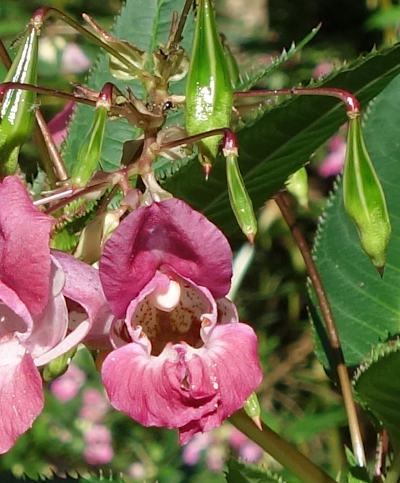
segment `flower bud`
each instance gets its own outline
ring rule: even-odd
[[[384,194],[382,188],[367,151],[361,131],[360,119],[357,117],[349,120],[347,147],[343,178],[344,202],[345,209],[356,225],[359,234],[362,247],[381,274],[385,264],[387,247],[391,231],[391,227]]]
[[[186,89],[186,100],[185,109],[186,129],[189,135],[193,135],[217,128],[229,127],[233,102],[233,95],[230,77],[224,52],[217,29],[211,0],[199,0],[198,5],[194,39]],[[212,136],[199,141],[199,159],[205,170],[209,171],[218,152],[218,145],[222,136]]]
[[[261,419],[260,417],[261,413],[260,405],[258,399],[258,398],[255,392],[252,392],[249,397],[246,401],[243,407],[243,408],[245,412],[254,422],[259,429],[262,430]]]
[[[20,146],[30,137],[33,128],[34,112],[33,108],[36,98],[36,93],[26,90],[10,89],[5,94],[2,103],[0,111],[1,120],[0,125],[0,176],[4,176],[15,173],[17,166]],[[35,25],[29,25],[20,47],[7,75],[3,82],[15,82],[35,84],[37,77],[38,41],[38,31]]]

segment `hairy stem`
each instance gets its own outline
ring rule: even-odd
[[[238,92],[233,93],[235,98],[259,97],[284,95],[289,96],[303,95],[320,96],[324,96],[335,97],[342,101],[345,105],[347,113],[359,113],[360,109],[359,103],[356,97],[351,93],[342,89],[326,87],[322,87],[318,88],[298,88],[276,89],[268,89]]]
[[[187,18],[190,8],[193,3],[193,0],[186,0],[185,4],[181,13],[181,14],[177,28],[172,43],[176,45],[180,43],[181,42],[183,38],[182,34]]]
[[[334,483],[333,479],[303,455],[293,446],[264,424],[262,422],[262,431],[257,427],[251,419],[242,409],[231,416],[229,420],[234,426],[255,442],[282,465],[290,471],[301,480],[308,483]]]
[[[318,271],[313,259],[308,245],[300,229],[292,212],[287,195],[281,193],[275,196],[275,200],[279,207],[285,220],[288,225],[302,255],[312,284],[319,302],[319,306],[325,322],[328,336],[334,359],[335,366],[342,394],[347,415],[353,451],[357,459],[358,465],[362,467],[366,465],[362,438],[356,410],[355,402],[353,397],[352,388],[347,368],[344,361],[344,357],[338,332],[331,308]]]

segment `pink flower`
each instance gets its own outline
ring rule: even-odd
[[[66,402],[74,398],[78,392],[85,380],[85,373],[75,365],[71,364],[63,375],[54,380],[51,384],[50,388],[52,393],[62,402]]]
[[[211,430],[243,405],[248,396],[259,384],[262,376],[257,357],[257,341],[255,333],[248,325],[238,322],[236,309],[230,301],[224,298],[230,287],[232,254],[228,242],[220,231],[202,215],[178,199],[168,199],[136,210],[124,219],[106,244],[100,263],[100,276],[106,297],[115,315],[121,319],[112,325],[111,338],[115,348],[106,358],[102,367],[102,378],[112,405],[145,426],[162,426],[179,429],[180,443],[184,444],[197,432]]]
[[[60,146],[65,140],[67,136],[68,132],[68,124],[73,114],[76,109],[76,105],[73,101],[69,101],[62,110],[53,117],[48,124],[48,128],[52,136],[54,142],[56,146]]]
[[[112,438],[109,429],[102,425],[94,425],[84,433],[84,438],[87,445],[84,451],[84,456],[87,462],[92,465],[100,465],[109,463],[113,459],[114,453],[111,443]]]
[[[85,71],[89,68],[91,63],[90,60],[79,46],[73,42],[69,42],[66,46],[63,52],[62,57],[61,66],[61,70],[63,74],[77,74]]]
[[[98,390],[93,388],[89,388],[84,391],[82,397],[83,404],[80,410],[79,414],[81,418],[94,422],[98,422],[102,419],[109,409],[109,404],[106,398],[105,393],[104,395]]]
[[[0,454],[8,451],[19,435],[29,429],[43,407],[42,381],[37,366],[41,366],[69,350],[79,343],[99,317],[104,315],[106,304],[96,271],[66,254],[50,253],[49,242],[52,219],[34,207],[23,184],[16,176],[9,176],[0,185],[0,415]],[[72,323],[67,308],[67,300],[75,301],[85,315],[76,323]]]
[[[345,159],[346,151],[346,140],[342,135],[338,134],[333,136],[328,143],[328,154],[323,161],[319,166],[318,170],[320,175],[324,177],[334,176],[340,173],[343,167]]]

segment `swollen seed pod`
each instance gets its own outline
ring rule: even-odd
[[[186,129],[189,135],[193,135],[218,128],[229,127],[233,102],[233,95],[230,77],[222,45],[217,29],[211,0],[198,0],[197,14],[192,52],[187,82],[185,111]],[[209,171],[218,152],[218,145],[222,136],[212,136],[199,141],[199,158],[206,172]]]
[[[391,231],[391,227],[385,199],[384,193],[369,156],[363,139],[359,117],[350,119],[349,124],[347,143],[347,150],[344,168],[343,183],[343,193],[345,210],[355,223],[360,237],[361,245],[381,275],[385,264],[387,247]]]
[[[287,180],[285,184],[288,191],[297,201],[302,208],[308,208],[308,176],[305,167],[303,167],[298,170],[290,175]]]
[[[228,189],[230,203],[238,223],[242,231],[251,243],[254,243],[254,239],[257,232],[257,221],[254,212],[252,203],[245,186],[238,165],[238,152],[235,135],[229,131],[225,134],[223,153],[225,158]]]
[[[71,176],[71,182],[74,187],[84,187],[92,176],[97,167],[100,157],[102,149],[106,122],[108,113],[111,107],[112,83],[107,83],[100,92],[96,106],[94,119],[89,131],[78,153],[77,162],[74,166]]]
[[[0,114],[1,119],[0,126],[0,176],[3,177],[7,175],[15,173],[17,166],[20,146],[25,143],[32,133],[34,117],[34,112],[33,107],[36,100],[36,94],[31,91],[14,89],[10,89],[5,94],[1,105]],[[3,82],[15,82],[35,84],[37,79],[38,43],[38,26],[30,24],[15,58]]]

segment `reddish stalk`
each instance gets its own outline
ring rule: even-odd
[[[302,88],[272,89],[252,90],[254,91],[234,92],[234,98],[242,98],[264,96],[275,96],[284,95],[293,96],[300,95],[323,96],[335,97],[345,104],[346,110],[349,115],[360,112],[360,106],[356,97],[351,93],[342,89],[326,87],[322,87],[318,88]]]
[[[362,438],[351,384],[347,368],[345,363],[340,340],[337,328],[329,302],[321,279],[308,245],[302,232],[297,224],[295,217],[290,207],[288,196],[282,192],[276,195],[275,200],[280,209],[283,216],[290,229],[304,260],[312,284],[319,302],[319,306],[325,322],[328,337],[332,351],[335,367],[341,390],[348,421],[353,450],[359,466],[364,467],[366,464]]]

